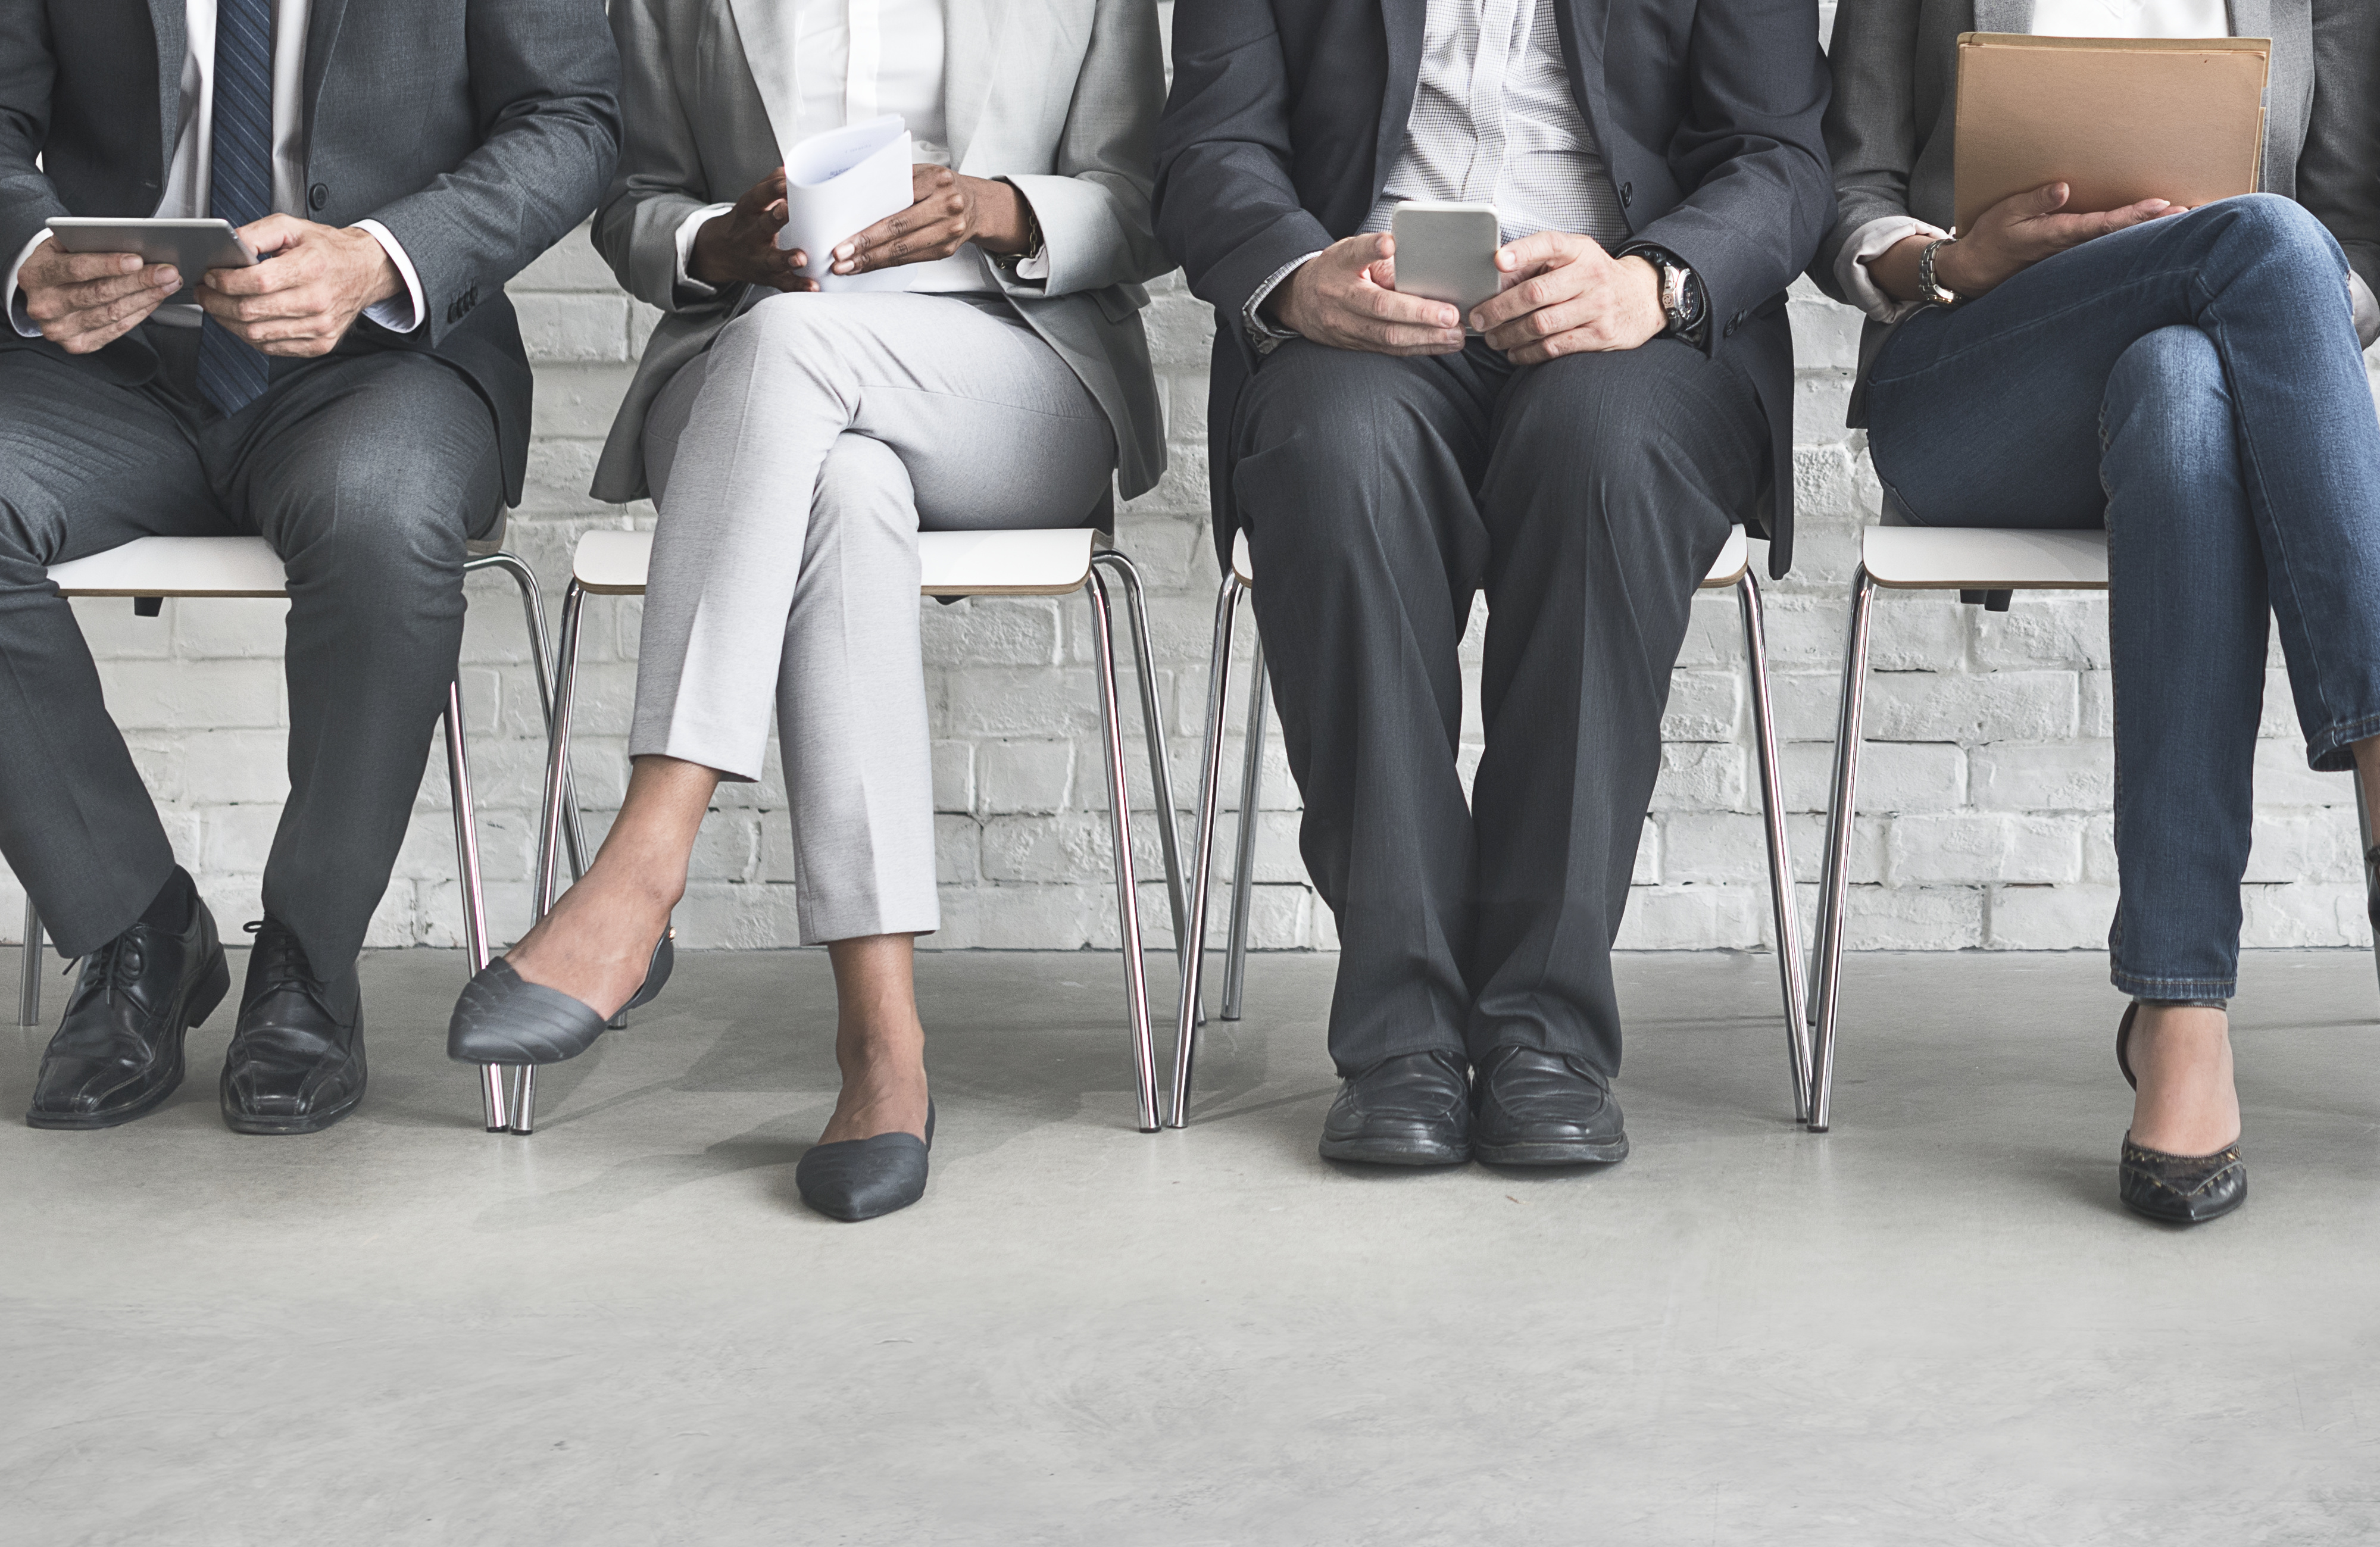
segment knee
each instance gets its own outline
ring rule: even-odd
[[[1396,517],[1404,506],[1417,504],[1450,470],[1460,482],[1452,447],[1430,410],[1439,406],[1423,362],[1292,342],[1266,362],[1245,391],[1232,491],[1258,531],[1285,525],[1332,534]]]
[[[2103,403],[2103,442],[2110,451],[2130,441],[2143,441],[2153,454],[2168,463],[2195,463],[2218,453],[2228,459],[2232,440],[2232,408],[2219,353],[2210,335],[2194,325],[2175,325],[2150,332],[2124,351],[2111,372]]]
[[[811,502],[812,548],[822,538],[841,539],[880,534],[905,542],[917,527],[914,489],[905,465],[890,445],[868,436],[848,431],[837,437],[822,465]]]
[[[2277,194],[2260,193],[2228,199],[2194,213],[2221,218],[2228,231],[2253,246],[2259,255],[2275,257],[2292,263],[2311,263],[2320,259],[2343,269],[2344,256],[2329,231],[2301,202]]]
[[[460,584],[468,534],[484,523],[493,493],[468,470],[422,449],[388,443],[351,445],[330,452],[301,479],[279,524],[278,542],[294,585],[325,581],[355,595],[359,605],[412,595],[420,587],[451,588]]]

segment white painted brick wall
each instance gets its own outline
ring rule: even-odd
[[[1849,932],[1854,949],[2096,949],[2115,898],[2105,606],[2095,599],[2026,596],[1998,617],[1935,597],[1879,598]],[[1078,600],[1015,599],[924,608],[944,927],[938,947],[1067,948],[1117,943],[1085,607]],[[170,603],[154,621],[107,599],[77,603],[116,714],[162,804],[175,842],[226,922],[255,916],[257,881],[285,786],[279,603]],[[1725,596],[1698,600],[1665,724],[1664,773],[1647,820],[1623,946],[1659,949],[1755,948],[1771,935],[1736,606]],[[1849,577],[1877,494],[1862,436],[1841,429],[1859,320],[1803,284],[1791,307],[1799,353],[1797,571],[1767,592],[1772,664],[1803,917],[1813,910]],[[601,505],[585,495],[598,448],[655,313],[621,294],[581,232],[539,260],[510,287],[538,369],[536,442],[510,544],[547,579],[554,609],[573,541],[585,530],[650,524],[651,508]],[[1147,575],[1178,798],[1187,805],[1200,731],[1214,588],[1205,429],[1209,312],[1172,279],[1158,284],[1147,323],[1172,425],[1172,471],[1123,514],[1119,538]],[[2365,942],[2350,779],[2308,773],[2276,653],[2257,767],[2260,816],[2248,881],[2249,945],[2347,945]],[[494,923],[501,939],[525,927],[541,745],[518,610],[502,579],[473,579],[464,675]],[[693,947],[786,945],[798,938],[782,781],[773,753],[762,783],[723,788],[697,852],[680,934]],[[587,607],[577,770],[598,837],[621,794],[638,615],[635,602],[596,598]],[[371,944],[458,944],[459,916],[443,760],[425,748],[430,775]],[[1271,737],[1255,867],[1254,943],[1264,949],[1331,948],[1334,927],[1305,883],[1295,843],[1297,798]],[[1171,939],[1145,774],[1135,768],[1143,914],[1154,943]],[[1226,737],[1227,799],[1239,767],[1245,672]],[[20,895],[0,873],[0,935],[15,938]],[[1478,759],[1476,707],[1465,719],[1464,771]],[[1218,843],[1219,881],[1232,866],[1229,826]],[[1463,651],[1475,687],[1480,617]]]

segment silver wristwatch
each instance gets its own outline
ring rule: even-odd
[[[1659,279],[1659,299],[1667,322],[1662,336],[1676,337],[1699,345],[1705,335],[1708,311],[1707,296],[1700,278],[1693,269],[1665,248],[1646,242],[1623,248],[1618,256],[1642,258],[1654,267]]]
[[[1959,296],[1939,284],[1936,265],[1937,252],[1956,238],[1935,239],[1922,250],[1918,269],[1919,288],[1924,301],[1947,308],[1959,305]]]

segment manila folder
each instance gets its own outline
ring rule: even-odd
[[[1968,32],[1959,37],[1954,171],[1957,227],[1965,233],[1990,206],[2014,194],[2062,180],[2070,186],[2067,211],[2097,213],[2155,197],[2191,208],[2258,189],[2270,39],[2121,40]]]

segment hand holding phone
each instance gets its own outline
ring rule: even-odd
[[[1400,292],[1395,286],[1393,237],[1385,233],[1364,233],[1337,241],[1294,272],[1268,304],[1281,323],[1304,338],[1330,347],[1404,356],[1451,354],[1463,348],[1462,315],[1453,305]]]
[[[1400,292],[1454,305],[1468,318],[1474,308],[1495,296],[1504,285],[1496,261],[1500,226],[1499,212],[1490,204],[1406,200],[1393,212],[1391,228],[1395,243],[1394,285]]]

